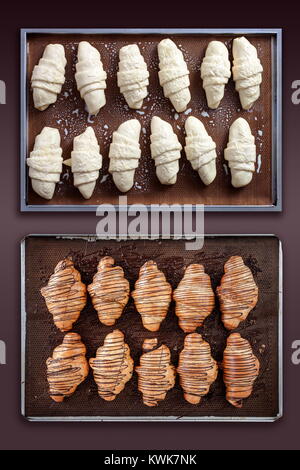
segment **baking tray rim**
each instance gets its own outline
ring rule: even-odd
[[[26,170],[28,117],[27,108],[27,35],[32,34],[129,34],[135,35],[140,34],[188,34],[212,34],[239,35],[243,34],[252,35],[269,35],[274,36],[275,40],[272,45],[272,62],[273,66],[272,75],[273,88],[272,93],[272,188],[273,205],[205,205],[205,210],[209,212],[234,212],[238,211],[249,212],[255,211],[272,212],[282,212],[282,206],[282,28],[210,28],[206,29],[200,28],[144,28],[128,28],[99,28],[95,29],[83,28],[21,28],[20,33],[21,65],[20,76],[20,183],[20,212],[88,212],[95,211],[98,206],[85,204],[79,205],[31,205],[27,203],[27,185]],[[158,204],[154,210],[159,210]],[[118,205],[114,205],[115,210]]]
[[[20,244],[21,272],[21,371],[21,414],[27,421],[34,422],[274,422],[283,417],[283,250],[281,240],[274,234],[208,234],[205,236],[210,238],[227,237],[268,237],[277,238],[278,242],[279,275],[278,284],[278,367],[277,375],[278,377],[278,412],[276,416],[268,417],[232,417],[210,416],[189,417],[167,416],[149,416],[145,417],[141,416],[98,416],[42,417],[35,417],[27,416],[25,411],[26,395],[25,389],[26,373],[26,299],[25,284],[26,280],[25,265],[26,242],[27,238],[48,237],[62,239],[84,239],[88,241],[107,240],[114,240],[118,241],[135,239],[138,240],[187,240],[191,238],[196,239],[201,236],[189,235],[184,236],[180,235],[159,235],[154,238],[147,235],[141,235],[129,238],[127,234],[104,235],[86,234],[28,234],[21,239]]]

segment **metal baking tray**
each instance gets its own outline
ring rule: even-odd
[[[274,422],[283,415],[282,324],[282,243],[273,235],[207,235],[202,250],[185,250],[186,239],[160,238],[153,240],[143,236],[134,240],[127,237],[110,238],[91,235],[29,235],[21,243],[22,376],[21,381],[22,415],[31,421],[137,421]],[[45,362],[57,345],[61,343],[63,335],[54,325],[40,292],[40,288],[45,285],[57,262],[65,256],[72,255],[76,267],[80,270],[83,282],[90,283],[100,257],[107,254],[112,255],[123,268],[132,289],[140,267],[146,259],[154,259],[174,289],[182,277],[184,267],[192,262],[203,263],[206,271],[211,277],[214,290],[222,278],[224,262],[232,255],[241,255],[252,271],[259,288],[259,302],[243,324],[236,330],[249,340],[261,364],[261,372],[255,384],[251,397],[245,401],[242,409],[236,409],[226,402],[224,386],[221,373],[200,405],[194,406],[184,401],[182,391],[177,378],[175,387],[168,392],[166,399],[155,408],[149,408],[143,405],[141,396],[138,390],[136,373],[114,402],[106,402],[98,397],[96,387],[91,372],[86,381],[80,385],[74,395],[60,404],[54,403],[48,395]],[[152,333],[144,329],[131,299],[114,327],[106,327],[100,324],[96,313],[89,300],[73,330],[81,335],[87,347],[87,358],[92,357],[106,335],[114,328],[120,328],[124,333],[136,366],[142,351],[141,347],[144,339],[157,336],[160,342],[165,342],[171,350],[172,361],[176,366],[179,353],[183,346],[184,334],[179,328],[172,303],[167,317],[158,332]],[[221,362],[228,333],[222,325],[218,305],[198,330],[211,345],[213,357]]]
[[[95,211],[99,204],[112,204],[120,211],[126,210],[130,204],[143,204],[155,211],[168,211],[168,205],[184,205],[186,209],[197,210],[198,204],[205,204],[205,211],[282,211],[282,110],[282,29],[201,29],[21,29],[21,96],[20,203],[21,211]],[[203,120],[218,147],[217,178],[207,189],[182,155],[177,183],[171,188],[165,188],[157,182],[154,166],[149,153],[149,121],[153,113],[170,120],[180,140],[184,145],[183,131],[185,115],[176,116],[169,102],[163,96],[156,74],[157,64],[156,43],[165,36],[173,38],[186,51],[191,72],[192,112],[197,116],[207,116]],[[59,127],[62,137],[63,154],[67,159],[71,151],[73,138],[88,125],[93,126],[100,143],[104,161],[93,197],[88,201],[84,200],[73,186],[70,170],[64,168],[63,183],[58,185],[53,201],[44,201],[33,193],[28,182],[26,158],[33,145],[34,138],[44,125]],[[232,38],[241,35],[250,37],[259,50],[265,73],[260,100],[250,112],[241,111],[238,97],[231,78],[226,88],[224,100],[218,110],[212,111],[207,108],[199,73],[199,66],[209,39],[219,39],[227,41],[230,50]],[[142,158],[136,173],[136,183],[127,195],[127,205],[119,204],[119,194],[107,172],[108,161],[107,154],[112,132],[123,120],[137,117],[144,126],[141,138]],[[90,124],[74,83],[74,66],[76,46],[81,39],[87,39],[100,48],[103,62],[108,71],[107,104],[95,119],[95,123]],[[262,164],[249,186],[237,191],[230,186],[228,171],[224,165],[223,150],[226,144],[229,125],[238,115],[248,118],[258,146],[258,151],[262,156]],[[42,113],[33,109],[29,82],[32,69],[39,59],[46,44],[52,41],[65,44],[68,61],[65,84],[57,103]],[[118,90],[116,83],[117,55],[119,47],[130,42],[138,42],[150,68],[149,105],[143,116],[132,110],[125,110],[123,99]]]

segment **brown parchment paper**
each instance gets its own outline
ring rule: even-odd
[[[279,243],[276,237],[252,237],[210,236],[205,239],[204,248],[200,251],[187,251],[183,240],[89,241],[82,239],[66,239],[51,237],[30,237],[26,239],[25,271],[26,317],[26,351],[25,412],[28,417],[74,417],[78,416],[117,417],[155,417],[159,416],[192,417],[210,416],[227,417],[275,417],[278,412],[278,280],[279,262],[278,257]],[[261,366],[260,374],[255,383],[251,397],[244,401],[243,409],[236,409],[226,402],[221,370],[208,395],[196,407],[186,402],[177,377],[175,388],[167,393],[166,399],[155,408],[149,408],[143,404],[141,395],[138,390],[136,373],[114,402],[106,402],[98,397],[91,371],[85,382],[79,386],[75,394],[60,404],[54,402],[49,398],[45,363],[55,347],[61,343],[64,335],[54,325],[40,292],[40,288],[46,284],[58,261],[68,255],[72,255],[77,269],[81,272],[83,283],[90,284],[99,260],[104,254],[113,256],[116,263],[122,266],[132,289],[138,276],[139,269],[146,260],[153,259],[175,289],[183,275],[184,267],[192,263],[202,263],[211,278],[214,291],[220,282],[225,261],[232,255],[240,255],[251,269],[259,289],[259,299],[258,304],[236,331],[249,340]],[[87,348],[87,358],[93,357],[107,334],[117,327],[124,332],[126,341],[130,348],[136,366],[139,362],[144,338],[158,337],[159,343],[166,343],[171,351],[173,365],[177,365],[185,334],[179,329],[173,301],[158,333],[151,333],[144,329],[140,318],[131,299],[114,327],[107,327],[99,323],[97,315],[89,300],[73,330],[79,333]],[[210,344],[214,358],[218,361],[222,359],[228,333],[221,322],[218,301],[216,307],[198,330]]]
[[[104,160],[95,191],[91,199],[85,200],[73,185],[73,178],[69,168],[65,166],[52,201],[46,201],[33,192],[27,175],[28,192],[27,203],[31,205],[81,205],[118,204],[120,194],[108,172],[108,153],[113,131],[125,120],[135,118],[141,122],[142,128],[140,141],[142,152],[140,163],[135,175],[135,186],[127,193],[128,203],[161,204],[250,205],[273,205],[272,185],[272,37],[267,35],[252,35],[247,37],[256,48],[264,69],[261,96],[250,111],[242,111],[232,77],[225,89],[225,96],[217,110],[211,110],[207,107],[205,94],[200,76],[200,67],[209,41],[216,39],[224,42],[228,48],[232,62],[232,46],[233,36],[213,35],[173,35],[167,36],[150,34],[140,35],[126,34],[120,35],[28,34],[27,72],[28,112],[28,154],[33,148],[35,136],[41,131],[44,126],[56,127],[60,133],[64,159],[70,158],[74,137],[83,132],[88,125],[93,127],[99,142]],[[185,139],[184,124],[189,115],[193,115],[201,119],[209,133],[217,145],[217,177],[211,185],[206,187],[192,168],[183,150],[177,182],[174,186],[161,185],[155,174],[155,166],[150,153],[150,122],[153,115],[157,115],[171,123],[183,147]],[[191,93],[192,99],[186,112],[179,115],[175,112],[169,100],[164,98],[158,79],[158,66],[157,43],[165,37],[171,37],[182,51],[190,71]],[[87,40],[100,51],[104,67],[108,74],[106,95],[107,103],[96,117],[89,117],[77,90],[74,75],[78,43],[82,40]],[[67,59],[66,81],[56,103],[43,112],[36,110],[33,105],[32,94],[30,90],[30,79],[34,65],[38,63],[45,47],[50,43],[59,43],[64,45]],[[252,182],[245,188],[236,189],[231,186],[229,170],[223,155],[228,139],[229,127],[237,117],[243,117],[248,121],[255,139],[257,148],[257,163]],[[129,109],[117,85],[118,56],[121,46],[137,42],[146,61],[150,74],[149,96],[144,100],[143,108],[139,111]]]

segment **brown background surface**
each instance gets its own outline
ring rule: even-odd
[[[33,105],[32,92],[28,93],[28,116],[29,120],[28,137],[28,154],[32,150],[35,138],[45,126],[59,128],[64,159],[69,159],[73,146],[73,138],[85,130],[88,125],[93,127],[99,142],[103,159],[103,165],[92,199],[85,200],[73,185],[73,179],[70,169],[64,166],[61,180],[51,201],[47,201],[41,198],[28,185],[28,204],[46,204],[44,205],[117,203],[120,194],[108,172],[109,161],[108,156],[112,133],[125,120],[135,118],[140,121],[142,129],[140,140],[142,156],[135,174],[135,185],[127,194],[129,204],[137,203],[152,204],[173,203],[219,205],[272,205],[272,194],[272,67],[271,36],[247,36],[256,48],[264,69],[260,97],[249,112],[242,110],[232,77],[225,88],[225,95],[217,110],[211,110],[207,107],[205,94],[200,76],[200,67],[209,41],[216,39],[224,42],[229,50],[232,64],[232,55],[231,51],[233,36],[215,35],[180,35],[170,36],[183,52],[190,72],[191,92],[192,98],[187,109],[191,111],[188,115],[184,113],[176,114],[170,102],[164,96],[158,80],[158,65],[157,44],[166,35],[47,35],[31,34],[28,38],[28,66],[27,87],[30,91],[30,80],[33,68],[38,62],[47,44],[54,43],[64,44],[67,59],[66,74],[66,81],[56,103],[43,112],[36,110]],[[185,143],[184,123],[189,115],[199,117],[217,145],[217,176],[213,183],[206,187],[192,168],[183,151],[180,161],[180,167],[176,184],[169,186],[160,184],[156,176],[154,163],[150,153],[150,121],[155,114],[171,123],[183,147]],[[233,188],[230,182],[230,172],[224,169],[225,160],[223,154],[228,141],[229,127],[238,116],[246,119],[255,138],[257,155],[261,155],[261,165],[259,173],[255,172],[251,184],[239,189]],[[87,40],[100,51],[104,69],[107,73],[106,105],[102,108],[97,116],[90,118],[85,109],[85,105],[77,90],[74,75],[78,44],[82,40]],[[147,64],[150,75],[148,91],[148,96],[144,101],[142,109],[137,111],[129,109],[117,85],[117,75],[120,47],[132,43],[137,43]]]
[[[299,206],[300,194],[299,176],[300,172],[299,138],[300,107],[291,103],[291,85],[294,80],[300,80],[299,41],[300,19],[297,4],[291,2],[275,3],[251,2],[251,9],[237,1],[204,3],[185,2],[183,6],[170,9],[167,3],[162,3],[156,8],[141,7],[141,3],[95,4],[89,8],[74,9],[74,4],[53,1],[46,9],[39,1],[6,5],[5,13],[0,18],[1,79],[7,83],[7,106],[0,105],[1,139],[1,183],[0,187],[1,215],[1,294],[0,337],[7,342],[7,366],[0,366],[0,448],[8,449],[222,449],[300,449],[299,434],[300,409],[299,405],[300,385],[300,368],[291,363],[291,343],[300,337],[299,295],[300,237]],[[283,94],[284,112],[283,131],[284,139],[283,212],[263,214],[235,213],[210,213],[205,216],[205,233],[276,233],[283,242],[284,256],[284,418],[275,423],[66,423],[29,423],[20,416],[20,309],[19,278],[20,268],[19,243],[22,237],[29,233],[94,233],[98,218],[93,214],[20,214],[19,209],[19,39],[19,27],[108,27],[120,27],[282,27],[284,35],[283,51],[284,81]]]

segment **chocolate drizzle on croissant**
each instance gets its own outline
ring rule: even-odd
[[[75,269],[72,259],[66,258],[59,262],[49,280],[47,286],[41,289],[41,293],[45,300],[48,310],[53,316],[55,325],[63,332],[71,330],[73,325],[79,317],[82,310],[86,304],[86,286],[81,281],[81,274]]]
[[[186,268],[184,276],[177,288],[174,292],[173,296],[176,302],[176,312],[175,312],[179,319],[179,325],[182,330],[189,333],[195,331],[197,327],[202,326],[205,319],[213,310],[215,303],[214,291],[212,290],[210,278],[205,272],[203,266],[198,264],[192,264]]]
[[[145,352],[142,355],[140,359],[140,365],[135,368],[138,375],[138,388],[143,396],[143,401],[146,406],[152,407],[157,406],[159,402],[165,399],[167,391],[174,387],[176,371],[174,366],[170,364],[171,357],[169,348],[163,344],[159,348],[155,349],[157,345],[157,339],[149,339],[144,341],[143,348]]]
[[[255,283],[251,270],[246,266],[244,264],[243,259],[239,256],[233,256],[224,264],[224,274],[221,281],[221,285],[217,288],[217,292],[220,302],[220,307],[222,314],[222,320],[225,327],[229,330],[237,328],[241,322],[245,320],[252,309],[256,306],[258,298],[258,288]]]
[[[226,397],[227,401],[237,408],[241,408],[243,399],[248,398],[251,394],[253,389],[253,385],[259,373],[260,364],[253,352],[250,344],[247,340],[243,338],[237,333],[232,333],[228,338],[223,360],[223,370],[224,382],[226,386]]]
[[[52,357],[46,361],[47,369],[47,378],[49,385],[50,395],[53,400],[57,402],[62,402],[65,398],[70,396],[75,392],[77,388],[87,377],[89,369],[88,363],[85,356],[86,350],[85,346],[81,341],[81,337],[76,333],[67,333],[64,338],[63,343],[54,349]]]
[[[161,323],[166,317],[171,299],[171,295],[172,289],[170,285],[166,280],[165,275],[157,268],[157,264],[152,260],[147,262],[140,268],[139,279],[135,282],[135,289],[132,293],[136,307],[141,316],[144,327],[150,331],[158,331]]]
[[[101,259],[98,265],[97,272],[93,278],[93,283],[88,286],[88,291],[92,299],[92,303],[98,314],[99,321],[108,326],[112,326],[121,315],[128,301],[130,288],[129,283],[125,278],[123,269],[119,266],[114,266],[114,259],[108,256]]]
[[[94,378],[98,388],[98,393],[100,397],[107,401],[111,401],[115,399],[118,394],[123,390],[127,382],[131,379],[133,372],[133,361],[130,355],[130,348],[124,341],[124,334],[119,330],[115,330],[106,336],[103,346],[98,348],[95,358],[90,359],[90,365],[93,370]]]
[[[184,391],[184,396],[185,400],[192,404],[198,404],[201,400],[209,391],[211,384],[216,380],[218,372],[218,367],[216,362],[211,355],[211,349],[209,344],[203,340],[201,335],[197,333],[193,333],[186,336],[184,344],[184,348],[180,354],[179,360],[179,364],[177,371],[180,377],[180,384]]]

